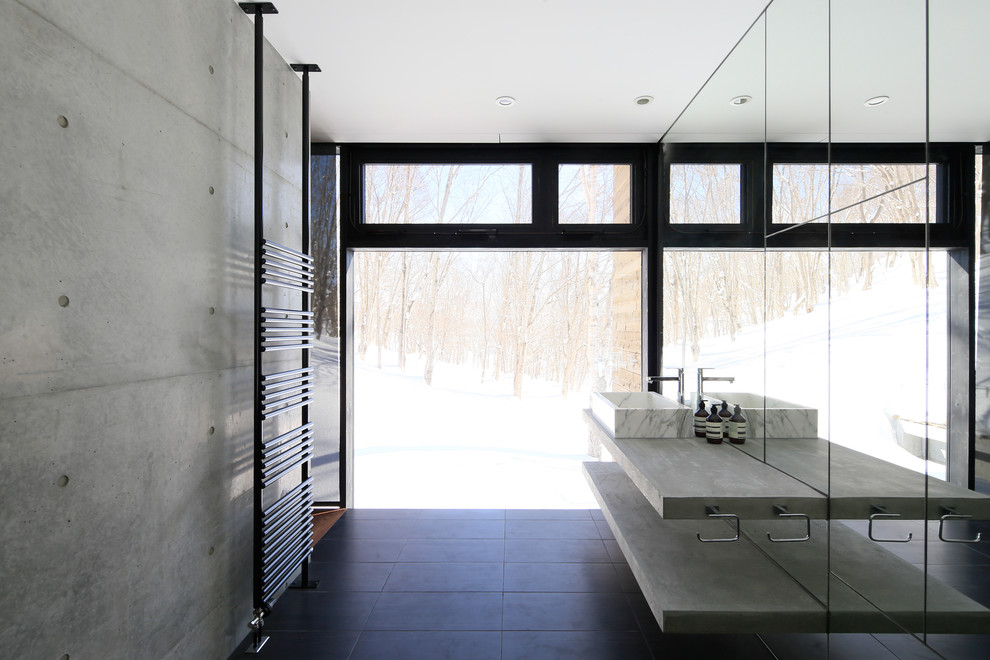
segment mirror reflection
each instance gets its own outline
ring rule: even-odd
[[[966,338],[980,335],[970,302],[976,282],[971,252],[982,212],[982,155],[975,150],[990,138],[988,67],[980,67],[978,27],[990,16],[988,3],[873,0],[774,1],[662,140],[669,187],[663,255],[663,367],[683,368],[694,412],[739,408],[748,425],[746,440],[731,447],[818,491],[828,502],[829,516],[808,515],[786,504],[764,513],[759,525],[742,524],[742,536],[805,586],[829,612],[831,632],[886,632],[917,638],[929,633],[969,633],[990,631],[990,604],[969,598],[958,569],[936,568],[929,558],[953,556],[966,540],[975,553],[989,547],[990,498],[976,491],[990,471],[970,442],[970,410],[976,408],[976,447],[989,426],[980,388],[982,369]],[[970,376],[976,362],[976,400],[971,400]]]

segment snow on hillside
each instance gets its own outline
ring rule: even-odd
[[[423,383],[422,364],[411,355],[405,372],[399,372],[394,355],[386,354],[383,370],[376,367],[372,347],[366,361],[356,360],[355,399],[355,506],[401,508],[597,508],[579,468],[589,458],[588,433],[582,418],[590,392],[573,393],[562,399],[557,383],[527,380],[522,400],[512,396],[511,374],[481,384],[479,371],[472,367],[437,363],[432,387]],[[733,385],[711,384],[709,389],[760,392],[819,409],[819,435],[924,473],[926,464],[895,445],[886,412],[924,420],[944,421],[946,360],[944,260],[932,260],[943,269],[935,275],[944,286],[933,289],[926,307],[924,290],[912,285],[906,261],[876,279],[868,292],[854,283],[849,292],[818,305],[813,313],[788,316],[767,324],[741,329],[734,341],[725,336],[704,341],[698,362],[686,365],[688,389],[693,391],[694,369],[700,366],[737,378]],[[929,462],[928,474],[944,478],[944,467]],[[926,340],[929,365],[926,377]]]

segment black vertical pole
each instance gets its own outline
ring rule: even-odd
[[[643,321],[646,325],[645,340],[643,347],[644,358],[641,362],[645,370],[642,376],[662,373],[663,318],[662,314],[663,282],[661,235],[664,217],[666,196],[662,193],[653,197],[648,193],[646,197],[646,211],[648,244],[645,257],[645,276],[642,280],[644,305],[645,312]],[[666,180],[665,157],[662,146],[658,146],[650,155],[645,169],[644,178],[648,181],[658,181],[657,191],[663,191]],[[654,391],[661,392],[661,383],[656,382]],[[647,382],[648,389],[654,384]]]
[[[310,213],[311,163],[310,106],[309,72],[320,72],[319,66],[312,64],[291,64],[292,70],[303,72],[302,83],[302,212],[301,222],[302,232],[301,251],[306,254],[310,254],[310,226],[311,222]],[[309,555],[302,562],[299,588],[315,588],[319,582],[309,580]],[[310,311],[310,294],[302,292],[302,311]],[[302,464],[302,481],[308,480],[310,474],[310,460]],[[305,348],[302,352],[302,368],[308,368],[310,364],[309,350]],[[309,405],[302,407],[302,424],[306,425],[310,422]]]
[[[262,618],[267,612],[267,605],[264,601],[262,574],[263,551],[262,544],[262,515],[263,507],[261,469],[263,450],[261,387],[262,377],[262,333],[261,320],[262,298],[262,242],[264,237],[263,208],[264,164],[263,158],[264,120],[263,104],[264,62],[264,40],[263,15],[278,13],[273,3],[256,3],[246,2],[239,5],[244,12],[255,16],[255,32],[254,83],[255,87],[254,166],[254,257],[255,267],[254,300],[255,331],[254,344],[254,490],[254,603],[256,611],[261,610]],[[261,625],[257,629],[259,643]]]
[[[254,347],[255,408],[254,433],[255,457],[254,463],[255,537],[255,557],[256,577],[254,583],[256,606],[262,606],[263,596],[262,565],[263,561],[262,532],[263,490],[260,467],[263,460],[263,423],[261,394],[262,370],[262,326],[261,322],[262,296],[262,243],[264,235],[263,214],[264,163],[263,158],[263,80],[264,58],[263,13],[259,5],[255,14],[255,83],[254,178],[255,192],[254,201],[255,286],[254,301],[256,328]]]
[[[309,147],[309,71],[303,70],[302,111],[302,215],[301,222],[302,228],[301,251],[305,254],[310,254],[310,178],[311,172]],[[305,588],[315,587],[309,580],[309,555],[307,555],[301,565],[300,587]],[[310,367],[310,349],[302,349],[301,365],[304,369]],[[305,290],[302,294],[301,309],[305,311],[310,311],[310,296]],[[301,469],[301,478],[304,482],[309,478],[310,470],[310,461],[305,461]],[[310,420],[308,404],[302,407],[302,425],[308,424]],[[310,380],[311,391],[314,380]]]

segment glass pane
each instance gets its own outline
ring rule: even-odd
[[[630,224],[630,182],[631,166],[612,164],[561,164],[558,173],[558,207],[560,224]]]
[[[990,512],[985,501],[956,500],[955,514],[973,518],[939,521],[944,501],[937,500],[943,488],[954,488],[972,497],[977,493],[990,494],[990,382],[988,378],[990,278],[987,193],[985,180],[990,101],[983,92],[987,85],[971,83],[976,80],[986,80],[989,69],[986,59],[975,55],[985,43],[985,27],[990,18],[990,3],[974,1],[928,3],[929,86],[928,90],[930,138],[932,142],[950,141],[983,144],[975,158],[975,212],[974,261],[965,250],[951,251],[944,257],[931,250],[933,268],[942,260],[947,266],[947,278],[936,282],[933,292],[948,300],[948,320],[935,318],[930,325],[930,331],[948,331],[949,347],[947,389],[938,394],[933,386],[929,404],[946,402],[948,454],[947,476],[933,470],[928,479],[930,541],[927,549],[928,643],[947,659],[963,658],[966,648],[977,655],[986,654],[986,634],[932,634],[943,619],[945,607],[934,590],[940,585],[950,586],[984,607],[990,607],[990,561],[969,562],[962,558],[973,556],[959,551],[966,547],[990,559]],[[960,632],[988,633],[990,625],[985,618],[979,628],[959,628]],[[975,370],[966,363],[973,358],[966,343],[975,340]],[[940,420],[933,414],[927,421],[929,430]],[[965,303],[967,296],[975,300],[975,309]],[[939,367],[930,364],[930,379]],[[928,437],[929,451],[938,446]],[[944,542],[941,537],[970,543]],[[976,274],[969,272],[975,261]],[[935,349],[930,349],[930,356],[937,357]],[[940,482],[947,477],[950,485]]]
[[[339,382],[340,366],[339,353],[340,323],[338,269],[339,250],[338,231],[339,205],[338,157],[331,155],[316,155],[311,158],[311,254],[314,258],[315,274],[314,293],[311,297],[311,308],[315,315],[315,329],[317,336],[310,354],[310,365],[314,368],[316,385],[309,416],[314,425],[314,454],[311,473],[314,479],[314,500],[325,502],[340,501],[339,478],[340,454],[340,386]]]
[[[831,395],[826,399],[824,390],[821,403],[824,410],[830,407],[831,441],[884,461],[945,479],[944,443],[947,408],[945,393],[948,367],[946,252],[931,252],[930,259],[923,250],[913,251],[831,251]],[[929,441],[929,463],[925,464],[922,439],[927,433]]]
[[[581,462],[601,457],[601,446],[590,442],[584,416],[592,391],[641,390],[641,252],[410,252],[362,252],[354,254],[355,291],[354,506],[410,508],[595,508],[597,504],[581,472]]]
[[[364,166],[364,222],[370,224],[522,224],[531,223],[532,174],[530,165],[522,164],[376,164]]]
[[[900,417],[924,422],[929,379],[939,375],[928,370],[926,332],[938,333],[937,323],[928,324],[927,298],[931,294],[934,315],[937,290],[926,291],[927,247],[923,238],[910,251],[849,253],[832,250],[829,254],[829,399],[828,416],[830,507],[829,569],[841,587],[828,593],[834,620],[845,620],[871,632],[891,632],[897,645],[913,642],[909,633],[924,633],[926,602],[937,590],[926,589],[925,571],[926,462],[898,445],[895,432]],[[926,140],[926,2],[922,0],[844,0],[830,3],[830,119],[831,165],[825,213],[787,222],[922,224],[929,222],[929,194],[935,199],[934,169],[924,163],[888,164],[880,154],[860,166],[835,161],[848,144],[867,151],[870,144],[901,143],[923,145]],[[879,47],[874,37],[881,25],[886,34],[899,35]],[[851,591],[863,600],[854,607],[845,604]]]
[[[865,224],[922,223],[935,221],[935,205],[936,165],[930,165],[928,180],[930,191],[926,193],[925,168],[924,164],[833,164],[831,168],[832,199],[828,200],[829,180],[829,166],[825,164],[797,164],[775,163],[773,167],[773,223],[782,224],[827,223],[831,200],[831,222]],[[929,213],[925,212],[926,194],[929,195]]]
[[[697,410],[701,385],[708,407],[725,399],[730,406],[739,403],[748,419],[754,406],[748,398],[744,401],[732,393],[743,392],[754,396],[763,392],[765,343],[763,334],[764,254],[756,251],[666,251],[663,256],[663,365],[665,369],[684,368],[687,392],[686,403]],[[750,433],[751,438],[739,448],[762,457],[762,438]],[[670,398],[677,397],[673,384],[664,383],[663,393]],[[699,368],[706,382],[698,382]]]
[[[737,164],[675,164],[670,165],[670,222],[674,224],[739,224],[741,220],[741,190],[740,186],[741,166]]]

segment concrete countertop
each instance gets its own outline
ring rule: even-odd
[[[899,513],[903,519],[922,519],[938,520],[944,512],[941,508],[947,506],[978,520],[990,520],[990,497],[869,455],[824,439],[805,438],[801,439],[752,439],[738,449],[759,459],[765,455],[767,463],[823,492],[829,492],[832,519],[865,519],[875,512],[874,505],[881,506],[891,513]]]
[[[732,529],[720,522],[663,519],[616,463],[584,463],[585,473],[610,527],[662,630],[671,633],[819,632],[826,630],[826,610],[823,604],[772,562],[754,545],[745,541],[726,543],[701,543],[697,539],[696,533],[712,536],[730,534]]]
[[[766,536],[765,528],[777,538],[793,536],[799,521],[767,520],[742,523],[748,529],[737,542],[701,543],[697,537],[732,537],[733,527],[721,521],[664,520],[617,463],[585,462],[584,471],[610,527],[662,630],[668,633],[818,632],[895,633],[904,632],[964,633],[985,631],[990,611],[839,522],[811,521],[811,539],[798,543],[771,543]]]
[[[743,519],[775,519],[775,505],[785,506],[790,513],[803,513],[813,519],[824,519],[830,512],[832,519],[866,519],[878,511],[877,506],[906,520],[926,518],[938,521],[947,506],[976,520],[990,520],[990,497],[914,471],[820,438],[780,439],[749,439],[745,445],[721,444],[709,445],[704,438],[615,438],[592,414],[585,412],[590,432],[611,454],[661,516],[668,519],[695,519],[707,517],[706,507],[716,505],[721,513],[733,513]]]
[[[803,513],[813,518],[825,518],[827,511],[827,498],[823,493],[773,467],[737,450],[728,443],[712,445],[702,438],[653,439],[615,438],[592,416],[588,415],[589,428],[662,517],[669,520],[707,518],[707,507],[716,505],[721,513],[732,513],[743,519],[770,519],[776,517],[775,505],[785,506],[789,512]]]

